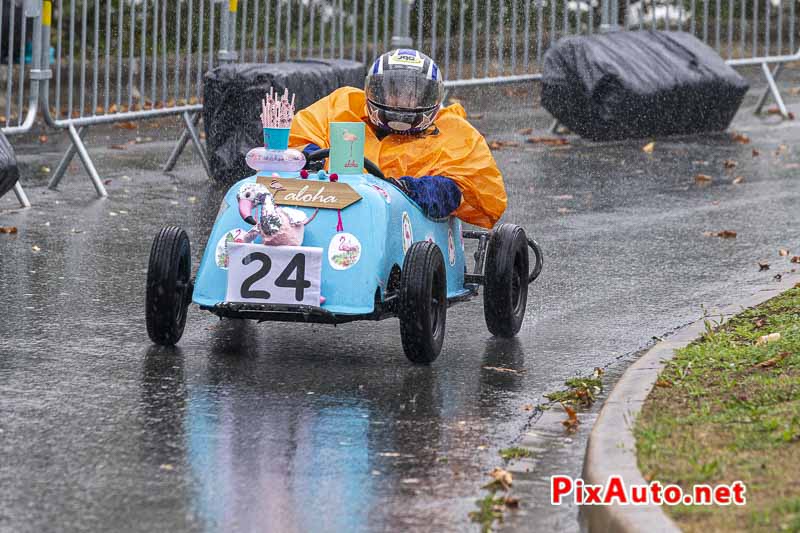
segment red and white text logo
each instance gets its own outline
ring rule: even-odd
[[[577,505],[719,505],[746,505],[746,485],[738,480],[728,485],[722,484],[714,486],[701,484],[694,485],[690,491],[684,492],[680,486],[671,484],[663,485],[657,481],[646,484],[636,484],[626,485],[621,476],[610,476],[605,484],[587,484],[580,478],[574,478],[564,475],[555,475],[550,478],[551,505],[560,505],[565,502]]]

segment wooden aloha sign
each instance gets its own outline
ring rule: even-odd
[[[321,208],[326,209],[343,209],[363,198],[347,183],[324,181],[312,179],[303,180],[290,178],[277,178],[258,176],[257,182],[268,187],[272,193],[276,204]]]

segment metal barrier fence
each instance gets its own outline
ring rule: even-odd
[[[224,62],[272,62],[311,57],[350,59],[366,62],[391,47],[415,45],[434,56],[445,74],[448,88],[539,80],[544,54],[559,37],[619,29],[678,29],[691,32],[717,50],[733,66],[760,65],[769,85],[759,104],[759,110],[771,93],[784,117],[788,115],[774,79],[788,61],[800,60],[796,0],[565,0],[0,0],[0,16],[14,22],[14,10],[24,10],[24,24],[0,37],[5,58],[5,80],[0,80],[0,110],[5,109],[5,134],[28,132],[39,112],[49,126],[67,131],[72,143],[51,177],[50,186],[56,188],[74,156],[78,154],[99,196],[107,194],[82,139],[88,128],[98,124],[142,120],[168,115],[180,115],[185,129],[164,168],[171,171],[186,145],[191,141],[208,173],[208,165],[197,128],[202,108],[203,73]],[[30,62],[23,59],[30,46]]]
[[[42,20],[48,14],[43,12],[42,0],[0,0],[0,41],[0,75],[5,87],[0,89],[0,102],[2,130],[4,134],[11,135],[24,133],[31,130],[38,113],[39,93],[39,83],[46,75],[46,71],[41,70]],[[30,203],[19,181],[14,187],[14,191],[21,205],[30,208]]]

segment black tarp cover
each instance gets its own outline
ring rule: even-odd
[[[263,139],[260,118],[261,100],[270,87],[281,93],[286,88],[296,95],[296,106],[298,110],[306,107],[340,87],[347,86],[363,87],[365,72],[364,64],[345,60],[317,60],[313,59],[269,64],[227,64],[216,68],[205,75],[203,120],[206,133],[206,145],[209,162],[214,180],[225,183],[232,183],[254,173],[245,163],[245,156],[249,150],[263,144]]]
[[[728,127],[749,88],[747,82],[720,58],[715,51],[688,33],[656,31],[621,31],[584,37],[568,37],[560,40],[546,53],[543,69],[542,105],[556,118],[573,132],[593,140],[606,140],[649,137],[723,130]]]
[[[4,135],[0,131],[0,198],[12,189],[19,179],[19,172],[14,150]]]

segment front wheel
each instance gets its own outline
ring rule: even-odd
[[[446,274],[443,256],[440,249],[434,242],[421,241],[413,244],[407,251],[401,275],[399,302],[399,313],[401,337],[404,351],[409,360],[418,364],[429,364],[437,358],[443,345],[446,321],[447,301]]]
[[[494,336],[505,337],[512,337],[519,333],[526,309],[529,273],[528,241],[523,228],[513,224],[502,224],[493,231],[488,244],[484,277],[484,315],[488,329]]]
[[[145,315],[148,335],[153,342],[162,345],[174,345],[180,340],[185,326],[187,311],[191,296],[191,258],[189,238],[185,231],[178,227],[164,227],[154,239],[150,255],[146,291],[146,306]]]

